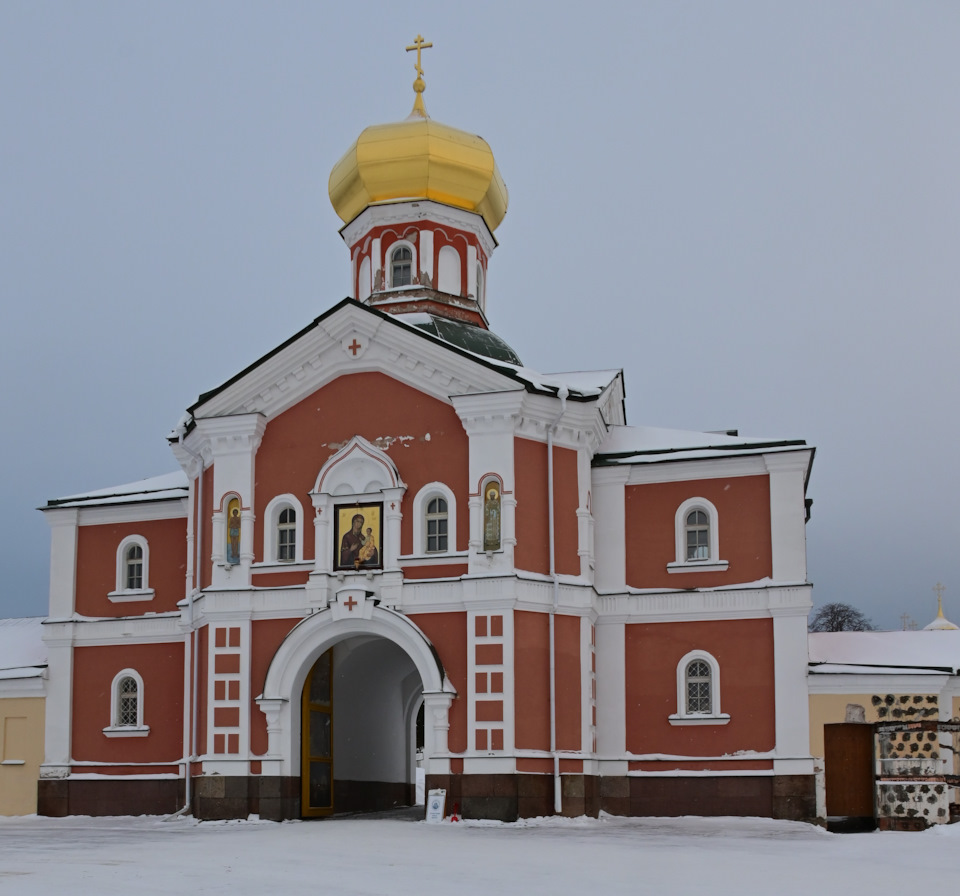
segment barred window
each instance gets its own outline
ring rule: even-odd
[[[694,660],[687,665],[685,674],[686,688],[686,714],[712,714],[712,673],[709,664],[703,660]]]
[[[124,676],[117,682],[116,717],[114,723],[116,727],[136,727],[139,723],[139,690],[137,681],[131,676]]]

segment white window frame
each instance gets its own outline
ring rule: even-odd
[[[392,290],[397,289],[409,289],[417,286],[418,274],[418,256],[416,246],[408,240],[400,239],[392,243],[387,250],[387,255],[385,268],[386,272],[385,278],[388,282],[388,289]],[[411,283],[397,286],[393,282],[393,255],[401,248],[407,248],[411,253]]]
[[[719,530],[717,509],[710,501],[702,497],[692,497],[683,502],[678,508],[675,515],[675,560],[667,565],[667,572],[672,573],[682,573],[704,571],[724,571],[728,569],[729,562],[719,559]],[[705,512],[708,522],[708,544],[709,556],[705,559],[688,560],[686,556],[686,521],[689,514],[696,510]]]
[[[144,707],[144,686],[142,678],[136,670],[128,668],[117,673],[111,684],[110,725],[102,729],[104,735],[111,738],[122,737],[146,737],[151,729],[143,723]],[[128,677],[133,679],[137,685],[137,725],[117,725],[118,719],[120,697],[119,688],[121,681]]]
[[[265,516],[263,552],[264,563],[271,564],[277,564],[285,566],[303,561],[303,509],[299,500],[293,494],[284,494],[275,497],[269,502],[265,510]],[[295,536],[296,540],[295,551],[295,558],[291,560],[280,560],[278,556],[278,540],[279,518],[283,510],[288,508],[293,509],[296,515]]]
[[[679,662],[676,669],[677,683],[677,712],[668,716],[669,724],[682,726],[697,725],[726,725],[730,720],[730,715],[721,711],[720,673],[718,661],[708,652],[701,650],[693,650],[684,655]],[[694,661],[704,661],[710,669],[711,697],[711,713],[699,713],[689,712],[687,708],[687,668]]]
[[[435,557],[444,557],[457,553],[456,508],[456,499],[452,490],[441,482],[432,482],[420,489],[414,498],[413,510],[414,550],[416,556]],[[436,497],[443,498],[447,504],[447,551],[427,552],[427,537],[426,514],[430,500]]]
[[[146,538],[138,534],[131,534],[122,539],[118,546],[116,556],[116,573],[115,590],[108,593],[107,597],[112,602],[130,602],[151,600],[154,596],[154,590],[149,585],[149,546]],[[140,546],[142,554],[142,565],[141,588],[137,589],[130,589],[126,587],[126,558],[127,550],[134,545]]]

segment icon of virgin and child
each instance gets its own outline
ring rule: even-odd
[[[356,513],[352,517],[350,530],[344,533],[340,546],[340,560],[339,567],[344,568],[358,568],[362,566],[378,566],[380,562],[379,552],[372,526],[364,528],[365,518],[362,514]]]

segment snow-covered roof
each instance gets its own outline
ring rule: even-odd
[[[528,367],[522,367],[502,362],[492,361],[498,367],[508,368],[514,376],[538,391],[547,392],[556,392],[565,387],[571,397],[593,398],[599,396],[621,372],[620,370],[583,371],[550,373],[543,374]]]
[[[46,508],[75,507],[176,499],[185,497],[188,492],[188,482],[186,474],[182,470],[130,483],[91,491],[48,501]]]
[[[40,677],[47,663],[47,651],[41,635],[41,625],[44,617],[17,618],[0,619],[0,680],[7,680]]]
[[[557,391],[564,387],[572,395],[587,398],[599,396],[620,373],[619,369],[610,370],[561,372],[544,374],[523,365],[515,352],[503,343],[509,351],[509,355],[502,351],[491,351],[490,341],[503,342],[496,334],[477,326],[458,321],[445,319],[425,312],[408,312],[392,315],[393,319],[418,329],[481,358],[493,366],[506,369],[518,379],[540,391]],[[470,334],[470,338],[464,338],[463,334]]]
[[[810,673],[822,674],[843,671],[855,673],[888,674],[893,673],[900,674],[907,670],[946,671],[957,674],[960,669],[960,630],[946,631],[838,632],[830,633],[810,633],[809,638]]]
[[[761,454],[795,450],[808,447],[804,440],[781,440],[707,432],[700,432],[644,426],[611,426],[598,451],[595,462],[601,465],[625,463],[629,464],[662,461],[667,454],[678,460],[746,454]]]

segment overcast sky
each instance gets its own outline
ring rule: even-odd
[[[945,613],[960,624],[958,329],[960,289],[960,3],[813,2],[427,3],[4,2],[0,6],[0,353],[4,511],[0,519],[0,615],[43,614],[47,599],[49,529],[35,508],[49,499],[178,469],[164,437],[193,399],[276,346],[347,294],[349,262],[327,194],[328,173],[365,125],[404,118],[412,105],[413,55],[403,52],[419,31],[435,45],[423,54],[428,112],[438,120],[482,135],[492,146],[511,195],[487,282],[490,325],[536,370],[623,367],[629,423],[808,440],[817,450],[808,496],[814,500],[807,550],[815,603],[850,602],[888,629],[906,612],[922,626],[936,615],[935,582],[943,581]]]

